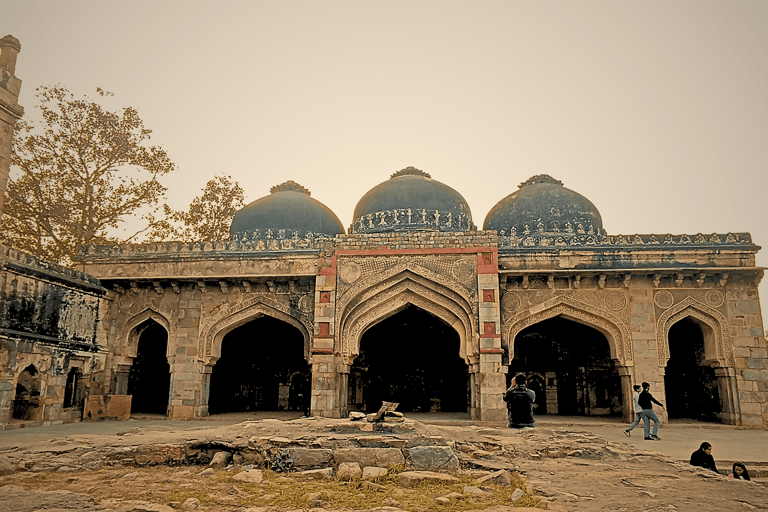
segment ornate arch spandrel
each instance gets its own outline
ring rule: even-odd
[[[126,321],[122,330],[121,341],[120,345],[127,347],[128,352],[127,357],[137,357],[138,343],[141,332],[138,328],[148,320],[153,320],[165,329],[169,336],[168,345],[170,348],[170,322],[165,316],[151,308],[147,308]]]
[[[669,359],[669,331],[672,325],[685,318],[692,317],[711,328],[715,339],[715,358],[720,366],[734,366],[734,361],[731,332],[727,319],[721,312],[702,303],[690,296],[689,296],[666,310],[660,315],[656,325],[657,341],[657,347],[659,358],[659,366],[665,367]]]
[[[204,365],[214,365],[221,355],[221,344],[225,335],[236,328],[262,316],[268,316],[285,322],[299,330],[304,338],[304,358],[309,359],[313,330],[298,318],[292,314],[290,307],[265,296],[257,296],[229,307],[221,313],[207,319],[205,323],[201,325],[198,347],[198,358]]]
[[[418,293],[404,286],[395,293],[384,296],[366,303],[367,307],[359,312],[345,327],[342,332],[342,337],[345,342],[346,351],[341,353],[346,357],[351,359],[359,354],[362,335],[367,329],[400,311],[411,304],[433,315],[457,331],[460,339],[459,355],[467,362],[478,352],[479,348],[476,337],[472,336],[471,331],[467,331],[468,319],[458,316],[462,310],[447,302],[434,301],[434,297],[427,297],[422,293]],[[462,329],[457,328],[458,323]]]
[[[606,336],[612,359],[624,366],[633,362],[632,340],[630,330],[622,320],[608,311],[572,298],[568,296],[558,296],[523,311],[513,316],[506,321],[502,330],[507,336],[501,340],[503,345],[510,357],[514,358],[514,344],[516,336],[524,329],[532,325],[557,316],[561,316],[595,328]]]
[[[341,297],[337,297],[335,319],[337,327],[343,323],[342,317],[353,303],[358,304],[366,301],[372,296],[393,285],[389,282],[396,280],[402,280],[408,278],[409,273],[413,275],[415,279],[422,279],[425,284],[431,284],[434,289],[439,289],[456,296],[456,302],[465,306],[472,317],[476,316],[476,302],[468,290],[460,283],[428,269],[411,261],[397,265],[381,274],[361,278],[345,291]]]

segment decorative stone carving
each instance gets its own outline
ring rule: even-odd
[[[583,227],[575,230],[576,235],[570,236],[574,231],[572,224],[567,222],[563,231],[570,235],[552,238],[545,232],[531,231],[529,226],[522,226],[523,237],[517,236],[517,230],[513,227],[509,235],[499,232],[499,248],[510,247],[540,247],[552,249],[570,246],[576,247],[586,245],[596,248],[622,246],[631,247],[656,246],[660,244],[657,235],[621,235],[609,236],[602,233],[594,233],[593,226],[585,233]],[[738,245],[742,246],[752,244],[751,237],[748,233],[731,233],[727,234],[713,234],[707,238],[703,234],[695,235],[667,235],[661,243],[671,249],[675,246],[685,246],[689,250],[691,245],[710,246]],[[553,226],[550,232],[557,232],[558,226]]]
[[[305,294],[299,298],[298,303],[298,307],[303,313],[308,314],[314,312],[314,297],[310,294]]]
[[[659,359],[659,366],[665,367],[669,359],[669,341],[668,336],[670,327],[685,317],[692,317],[707,325],[712,329],[715,339],[715,357],[721,366],[734,366],[734,360],[730,328],[726,316],[717,310],[702,303],[692,297],[688,296],[663,313],[658,319],[656,328],[657,338],[657,348]],[[709,359],[713,354],[708,354]]]
[[[548,319],[561,315],[594,327],[605,334],[611,349],[612,355],[622,366],[633,360],[633,356],[630,330],[622,320],[606,310],[602,310],[592,305],[584,303],[566,295],[560,295],[521,312],[513,316],[505,322],[503,329],[506,334],[501,343],[506,346],[510,358],[514,356],[514,341],[518,333],[527,327]]]
[[[654,303],[659,307],[665,309],[670,307],[674,303],[674,299],[672,295],[669,291],[665,290],[659,290],[654,296]]]
[[[338,270],[338,274],[340,279],[344,282],[348,284],[353,283],[359,279],[362,273],[360,268],[355,262],[351,261],[347,261],[340,266]]]
[[[500,303],[502,309],[507,312],[514,312],[520,307],[521,303],[521,299],[516,293],[512,292],[506,292],[502,297]]]
[[[724,302],[724,297],[723,293],[718,290],[708,290],[705,295],[705,300],[707,304],[711,306],[716,308],[721,306]]]
[[[605,304],[608,309],[614,311],[618,311],[622,310],[626,307],[627,303],[627,297],[623,293],[617,292],[610,292],[604,299]]]
[[[471,278],[475,271],[472,264],[465,259],[459,259],[454,262],[452,266],[452,273],[455,278],[459,281],[465,281]]]

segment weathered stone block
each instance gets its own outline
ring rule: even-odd
[[[413,447],[408,449],[408,455],[415,470],[457,470],[459,466],[458,459],[450,447],[444,446],[421,446],[419,447]]]
[[[454,483],[459,482],[459,479],[453,476],[446,474],[427,471],[407,471],[399,474],[398,477],[398,481],[401,486],[408,487],[415,487],[422,483]]]
[[[396,448],[344,448],[335,450],[333,454],[334,461],[338,464],[345,462],[354,462],[364,466],[392,467],[405,462],[402,451]]]
[[[320,468],[330,466],[333,460],[333,452],[328,449],[289,448],[286,449],[288,457],[292,462],[293,467],[298,468]]]
[[[359,464],[356,462],[345,462],[338,465],[337,476],[340,480],[350,480],[355,478],[359,478],[362,474],[362,471]]]

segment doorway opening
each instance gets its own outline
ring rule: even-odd
[[[148,320],[137,328],[139,335],[137,353],[130,370],[128,382],[128,394],[131,395],[131,413],[158,414],[167,414],[168,409],[170,386],[170,368],[167,358],[168,334],[164,327],[153,320]]]
[[[267,316],[261,316],[227,333],[222,340],[221,356],[212,369],[208,407],[209,414],[255,411],[302,411],[308,414],[311,398],[311,371],[305,357],[304,337],[298,329],[283,321]]]
[[[467,413],[469,409],[469,375],[466,363],[460,356],[460,336],[453,328],[429,313],[415,306],[409,306],[371,327],[363,334],[360,344],[360,352],[351,368],[349,378],[348,403],[349,410],[373,412],[380,408],[382,401],[396,402],[400,404],[397,410],[404,412],[450,412]]]
[[[710,327],[700,323],[688,316],[671,326],[668,335],[670,357],[665,370],[666,407],[670,419],[691,419],[718,422],[722,407],[715,369],[706,363],[705,345],[707,337],[713,337]]]
[[[548,319],[522,330],[516,337],[514,343],[514,357],[510,362],[507,380],[508,387],[515,375],[522,373],[529,378],[529,386],[536,394],[536,415],[546,414],[572,416],[622,416],[622,398],[621,381],[615,364],[611,358],[609,343],[605,336],[596,329],[559,316]]]
[[[41,382],[41,377],[40,373],[34,365],[28,365],[20,374],[17,380],[13,405],[12,419],[31,421],[36,421],[40,420],[41,406],[40,408]]]

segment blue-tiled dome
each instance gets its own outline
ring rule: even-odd
[[[250,236],[264,236],[269,230],[276,238],[279,233],[288,238],[295,236],[301,238],[325,236],[330,237],[344,233],[344,228],[336,215],[327,207],[311,197],[308,190],[291,180],[270,189],[271,194],[250,203],[235,214],[230,227],[231,235],[242,235],[246,233]]]
[[[497,203],[488,214],[484,223],[484,230],[495,230],[504,235],[553,234],[561,233],[604,234],[601,216],[595,205],[583,196],[563,186],[561,182],[547,175],[537,175],[522,183],[517,191],[509,195]]]
[[[426,230],[437,231],[471,231],[477,229],[472,222],[470,209],[464,198],[456,191],[443,183],[433,180],[430,175],[413,167],[408,167],[390,176],[390,180],[377,185],[362,197],[355,208],[353,224],[350,228],[350,233],[381,233],[385,232]]]

